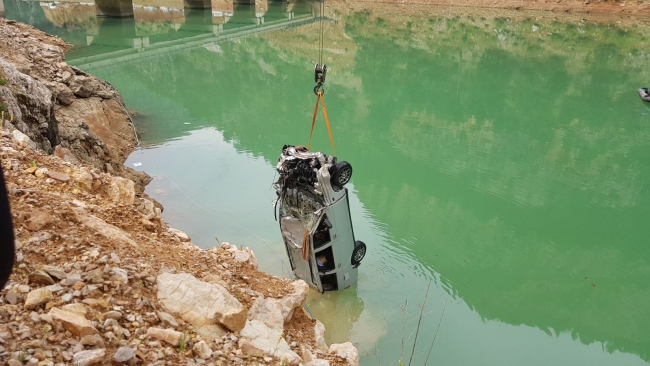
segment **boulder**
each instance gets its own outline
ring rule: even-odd
[[[284,327],[284,319],[282,315],[282,306],[278,300],[271,298],[264,298],[260,295],[254,302],[250,309],[248,318],[251,320],[257,320],[263,323],[270,328],[282,332]]]
[[[261,357],[267,355],[275,357],[289,366],[296,366],[300,364],[301,360],[300,356],[293,351],[291,349],[283,336],[282,330],[272,329],[262,322],[258,320],[247,320],[246,325],[240,332],[239,347],[243,353],[250,356]]]
[[[91,322],[81,315],[70,312],[53,307],[48,314],[52,316],[53,320],[57,320],[61,322],[64,328],[69,331],[73,334],[79,337],[94,334],[98,334],[99,332],[96,328],[92,326]]]
[[[315,345],[319,350],[323,352],[327,352],[329,348],[328,347],[325,341],[324,337],[326,328],[325,327],[319,320],[316,320],[314,327],[314,339]]]
[[[51,151],[53,146],[59,145],[58,122],[54,113],[54,97],[48,86],[27,74],[28,68],[17,69],[14,65],[0,58],[0,67],[4,71],[4,79],[8,82],[3,88],[3,100],[8,106],[13,115],[13,121],[4,124],[11,125],[28,137],[30,141],[19,135],[19,143],[41,148],[45,151]],[[17,132],[13,132],[15,137]]]
[[[231,331],[236,332],[240,331],[246,323],[247,311],[245,307],[224,288],[217,284],[201,281],[186,273],[175,274],[163,273],[157,277],[158,291],[157,296],[162,306],[166,311],[179,316],[186,321],[198,327],[206,325],[212,325],[218,322]]]

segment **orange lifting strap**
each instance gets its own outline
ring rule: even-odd
[[[326,109],[323,92],[319,91],[317,94],[317,99],[314,111],[309,141],[307,148],[308,151],[310,148],[311,140],[316,120],[318,109],[319,103],[322,99],[322,105],[323,113],[325,120],[331,144],[333,151],[333,156],[337,157],[334,145],[333,137]]]

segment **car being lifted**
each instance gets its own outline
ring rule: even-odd
[[[350,214],[348,191],[344,186],[350,180],[352,173],[352,166],[344,161],[338,163],[336,157],[326,155],[320,152],[310,152],[305,146],[284,145],[277,166],[279,178],[274,184],[278,197],[276,203],[279,207],[279,222],[282,236],[292,269],[295,275],[320,292],[342,290],[355,283],[358,277],[358,268],[366,252],[366,246],[363,242],[355,240]]]

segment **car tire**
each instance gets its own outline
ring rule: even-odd
[[[336,187],[341,188],[348,183],[351,178],[352,174],[352,167],[347,161],[343,161],[338,163],[332,167],[332,171],[330,172],[331,176],[331,184]]]
[[[355,241],[355,247],[352,253],[351,261],[352,265],[357,266],[358,266],[365,256],[366,252],[367,249],[365,244],[361,241]]]

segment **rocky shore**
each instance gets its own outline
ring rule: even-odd
[[[108,84],[64,63],[64,51],[69,47],[64,41],[19,23],[0,18],[0,159],[7,183],[16,239],[16,264],[7,286],[0,293],[0,361],[9,365],[90,365],[94,364],[167,365],[358,365],[358,352],[351,343],[325,345],[323,325],[303,310],[309,287],[304,282],[277,278],[259,271],[253,251],[222,242],[207,250],[200,249],[181,231],[169,227],[161,218],[161,207],[142,192],[149,178],[122,165],[135,145],[135,134],[124,110],[119,94]]]

